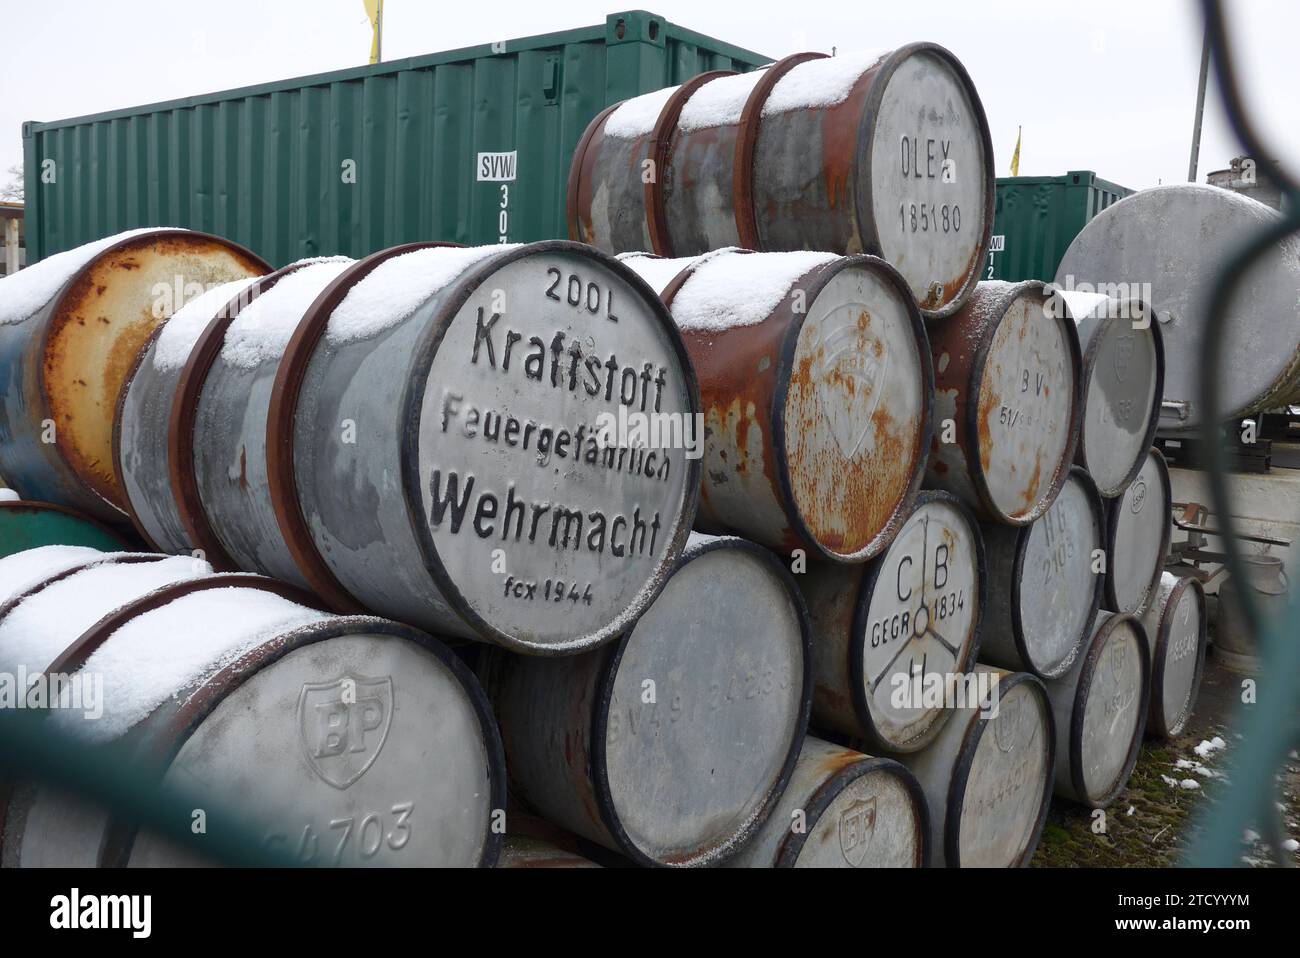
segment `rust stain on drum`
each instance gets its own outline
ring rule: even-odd
[[[263,264],[248,252],[204,233],[144,234],[104,253],[85,267],[69,286],[49,320],[43,360],[44,394],[56,426],[56,444],[71,468],[90,489],[120,510],[125,510],[125,498],[113,464],[112,432],[118,397],[140,351],[157,325],[194,295],[214,285],[260,272]]]

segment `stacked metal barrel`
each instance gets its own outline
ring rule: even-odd
[[[271,268],[224,241],[170,229],[110,238],[0,281],[0,469],[23,497],[90,512],[146,551],[95,553],[81,539],[0,558],[0,666],[106,681],[101,723],[54,722],[76,737],[127,742],[162,759],[159,777],[246,806],[268,842],[307,863],[476,864],[586,864],[891,867],[1025,864],[1034,853],[1052,792],[1093,805],[1111,800],[1129,774],[1146,720],[1150,673],[1162,676],[1161,727],[1171,735],[1190,710],[1199,676],[1188,589],[1159,582],[1168,533],[1168,481],[1149,445],[1162,390],[1159,333],[1120,320],[1112,302],[1076,302],[1039,283],[977,283],[992,223],[992,153],[982,107],[962,66],[943,48],[919,43],[878,57],[796,55],[748,76],[711,75],[607,109],[582,136],[570,181],[571,241],[470,248],[430,243]],[[35,782],[9,788],[0,849],[4,863],[162,864],[205,857]],[[1160,603],[1155,660],[1138,617]],[[61,840],[70,822],[93,843]]]

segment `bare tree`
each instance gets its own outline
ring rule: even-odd
[[[16,201],[23,202],[25,193],[24,186],[24,175],[23,166],[19,164],[10,167],[7,171],[8,181],[0,186],[0,200]]]

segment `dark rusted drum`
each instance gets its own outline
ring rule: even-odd
[[[1082,383],[1083,411],[1075,461],[1089,471],[1103,499],[1117,498],[1136,477],[1148,449],[1152,446],[1159,420],[1164,381],[1164,357],[1159,323],[1155,322],[1147,305],[1138,299],[1115,300],[1103,294],[1057,292],[1076,323],[1082,351]]]
[[[496,868],[536,869],[567,868],[599,868],[596,864],[572,852],[566,851],[537,838],[510,835],[505,838]]]
[[[1142,618],[1152,656],[1150,706],[1147,728],[1148,736],[1164,739],[1174,739],[1185,730],[1194,710],[1202,679],[1207,646],[1207,617],[1204,588],[1197,579],[1162,572],[1156,597]]]
[[[1095,809],[1109,805],[1125,786],[1137,761],[1147,717],[1150,665],[1146,634],[1138,618],[1099,611],[1093,635],[1068,673],[1046,683],[1056,730],[1056,762],[1055,793]]]
[[[226,310],[234,319],[219,320],[220,344],[205,369],[193,352],[183,372],[201,379],[194,405],[190,463],[175,462],[177,472],[191,468],[199,497],[198,510],[210,524],[220,565],[262,573],[304,587],[311,587],[280,534],[268,479],[267,432],[273,385],[286,345],[311,305],[327,286],[355,262],[338,256],[303,266],[290,266],[260,282],[257,297],[237,300]],[[205,554],[210,551],[190,516],[182,508],[181,515],[191,539]],[[340,430],[331,429],[331,434],[316,437],[318,442],[337,439]]]
[[[233,574],[172,584],[112,613],[76,639],[51,667],[62,674],[103,679],[103,715],[91,723],[72,708],[50,709],[49,720],[92,743],[119,741],[130,745],[142,759],[158,763],[163,784],[192,791],[201,786],[202,797],[255,823],[265,844],[306,865],[493,865],[501,843],[492,815],[504,806],[504,771],[498,733],[478,682],[444,645],[407,626],[369,617],[335,617],[308,607],[300,590],[256,576]],[[6,865],[172,866],[210,863],[220,857],[172,845],[47,787],[25,786],[10,801],[3,853]]]
[[[1148,452],[1137,477],[1120,498],[1108,503],[1107,538],[1107,569],[1103,605],[1107,610],[1141,616],[1153,601],[1169,549],[1172,532],[1172,494],[1168,469],[1163,455],[1153,447]]]
[[[679,328],[699,378],[704,416],[704,464],[699,523],[712,531],[733,531],[784,552],[800,549],[823,561],[858,562],[879,554],[898,531],[922,482],[932,427],[933,376],[924,326],[896,270],[874,257],[841,257],[807,252],[755,254],[724,250],[689,261],[630,255],[622,259],[661,292]]]
[[[526,245],[384,251],[361,261],[330,285],[301,323],[277,372],[267,433],[272,498],[281,533],[310,587],[337,608],[357,604],[428,629],[539,654],[567,654],[596,646],[624,632],[660,590],[689,532],[698,498],[700,463],[682,439],[697,426],[698,388],[684,347],[662,302],[623,264],[576,243],[550,242]]]
[[[1196,431],[1203,421],[1199,377],[1212,288],[1223,267],[1224,251],[1239,248],[1278,221],[1278,212],[1253,199],[1222,188],[1198,184],[1181,184],[1147,189],[1109,207],[1090,221],[1072,242],[1057,270],[1056,283],[1063,288],[1102,293],[1113,297],[1138,296],[1149,303],[1162,334],[1165,361],[1164,402],[1159,428],[1162,435]],[[1257,260],[1243,273],[1223,322],[1224,349],[1219,357],[1222,420],[1226,421],[1300,400],[1300,241],[1291,237]]]
[[[130,548],[131,544],[116,530],[73,509],[48,503],[33,502],[22,500],[0,500],[0,558],[44,546],[86,546],[96,550],[111,551]]]
[[[925,484],[957,494],[985,520],[1025,526],[1046,512],[1068,475],[1078,436],[1081,416],[1079,339],[1073,320],[1050,305],[1051,293],[1044,284],[1034,281],[1017,284],[982,282],[956,318],[929,328],[936,382],[935,433]]]
[[[500,722],[515,796],[547,820],[646,865],[685,867],[716,864],[735,853],[771,812],[792,772],[807,725],[810,694],[807,614],[786,568],[766,550],[742,540],[694,535],[662,593],[628,633],[609,649],[563,658],[524,657],[493,649],[479,668]]]
[[[971,513],[955,498],[942,492],[922,492],[893,544],[868,564],[853,566],[818,564],[796,578],[813,617],[814,724],[865,740],[872,749],[897,753],[919,751],[936,736],[950,713],[925,697],[924,683],[964,675],[975,665],[986,598],[985,559],[979,527]]]
[[[188,528],[193,526],[192,506],[174,487],[172,478],[182,471],[182,465],[171,460],[171,424],[178,395],[187,378],[201,379],[207,369],[196,370],[190,358],[199,342],[213,338],[218,349],[224,328],[264,287],[268,277],[247,277],[217,286],[187,303],[156,330],[141,350],[120,394],[113,434],[114,464],[130,517],[138,532],[159,552],[221,552],[208,541],[197,541]],[[184,470],[192,476],[192,443],[185,444],[190,455]],[[207,556],[224,565],[225,555]]]
[[[887,758],[876,758],[808,736],[805,741],[791,779],[773,813],[754,837],[726,864],[730,867],[861,868],[899,868],[924,867],[928,862],[928,815],[924,797],[915,779],[902,764]]]
[[[268,266],[249,251],[216,236],[174,229],[148,229],[119,234],[42,260],[0,281],[0,404],[6,413],[0,420],[0,472],[23,497],[70,506],[101,520],[124,522],[125,496],[116,479],[111,451],[113,417],[121,387],[139,351],[154,327],[182,304],[214,285],[264,272]]]
[[[980,654],[981,661],[1004,668],[1027,671],[1043,679],[1057,678],[1067,670],[1092,632],[1093,621],[1102,598],[1104,557],[1094,554],[1106,547],[1104,505],[1089,474],[1076,465],[1048,512],[1025,528],[985,523],[982,530],[987,558],[988,602]]]
[[[593,119],[575,155],[569,181],[570,236],[611,252],[650,250],[665,255],[696,255],[721,246],[736,245],[767,251],[817,250],[878,255],[897,266],[927,319],[953,315],[974,287],[987,249],[994,211],[993,153],[984,112],[967,72],[950,52],[932,43],[914,43],[887,54],[795,55],[751,75],[708,74],[684,86],[631,99]]]
[[[1027,673],[1012,673],[980,665],[971,675],[976,680],[934,742],[921,752],[899,757],[919,780],[929,805],[933,864],[950,867],[1027,867],[1039,841],[1054,789],[1055,734],[1050,703],[1042,682]]]

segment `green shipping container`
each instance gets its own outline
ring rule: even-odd
[[[677,83],[710,69],[749,71],[769,58],[684,29],[642,10],[610,15],[605,24],[55,122],[24,124],[27,241],[29,262],[132,227],[170,225],[203,230],[237,241],[278,266],[303,257],[340,253],[356,257],[401,243],[433,239],[474,244],[566,238],[565,199],[570,160],[578,140],[595,114],[611,103]]]
[[[1031,279],[1051,282],[1067,248],[1082,229],[1097,214],[1134,191],[1098,178],[1092,171],[1073,171],[1058,177],[1014,177],[997,179],[995,217],[985,278],[1016,282]]]

